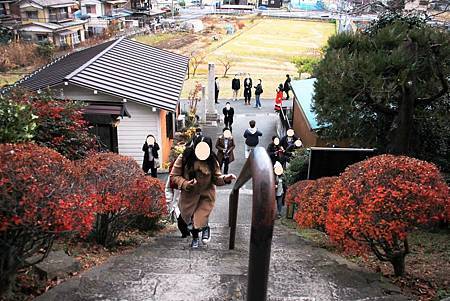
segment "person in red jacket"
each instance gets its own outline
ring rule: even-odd
[[[280,83],[278,89],[277,87],[277,92],[275,102],[275,106],[274,110],[277,112],[278,112],[282,109],[283,91],[283,84]]]

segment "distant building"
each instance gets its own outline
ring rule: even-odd
[[[430,1],[428,0],[409,0],[411,1],[406,1],[405,6],[405,10],[408,11],[427,11],[429,7]]]
[[[85,117],[94,126],[90,129],[97,135],[104,146],[111,151],[132,157],[141,165],[143,156],[142,147],[147,135],[153,134],[161,148],[161,154],[162,162],[168,162],[175,126],[176,115],[179,109],[179,99],[188,66],[188,58],[181,55],[176,54],[124,38],[111,41],[67,55],[43,67],[17,83],[16,85],[33,91],[37,91],[49,88],[57,98],[82,101],[86,103]]]
[[[74,7],[76,10],[77,1],[73,0],[22,0],[18,2],[22,24],[19,28],[19,33],[22,39],[26,41],[38,42],[46,40],[53,42],[56,46],[63,47],[72,47],[84,41],[85,39],[85,24],[88,22],[84,20],[75,20],[73,15]]]

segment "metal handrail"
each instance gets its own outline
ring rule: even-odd
[[[247,301],[265,301],[267,296],[267,287],[270,261],[271,247],[275,215],[275,186],[273,168],[270,158],[266,151],[263,147],[256,147],[250,154],[242,169],[240,174],[236,181],[229,198],[229,221],[230,231],[229,250],[234,249],[238,206],[239,189],[251,178],[253,179],[252,215],[250,242],[247,294]]]

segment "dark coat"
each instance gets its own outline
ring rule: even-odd
[[[222,136],[219,137],[216,142],[216,147],[218,151],[217,154],[217,156],[219,163],[223,160],[224,156],[224,154],[223,150],[225,149],[225,145],[224,141],[225,139],[222,134]],[[229,138],[228,147],[228,151],[227,151],[229,159],[229,163],[233,162],[235,160],[234,155],[234,151],[235,145],[234,140],[233,138]]]
[[[251,78],[247,78],[245,79],[244,80],[244,97],[251,97],[252,87],[253,87],[252,84],[252,80]]]
[[[281,146],[279,145],[275,145],[273,142],[269,144],[267,148],[267,151],[272,161],[272,164],[275,164],[276,161],[280,161],[281,163],[281,157],[279,156],[280,154]]]
[[[233,120],[234,114],[234,110],[231,106],[229,111],[225,108],[223,108],[223,110],[224,118],[228,120]]]
[[[280,141],[280,146],[282,146],[286,152],[286,150],[287,150],[289,146],[293,145],[294,143],[298,138],[295,134],[292,138],[292,141],[289,145],[288,141],[288,137],[287,135],[283,137],[282,137]]]
[[[253,133],[250,129],[246,129],[246,130],[244,133],[244,138],[246,138],[245,143],[247,144],[245,145],[251,146],[253,147],[258,145],[259,141],[259,136],[262,136],[262,133],[258,130],[253,130]]]
[[[263,89],[261,84],[259,82],[256,87],[255,85],[255,95],[261,95],[263,93]]]
[[[154,160],[150,161],[149,160],[149,150],[150,148],[146,141],[142,147],[142,151],[144,152],[143,166],[142,167],[144,171],[144,172],[148,172],[149,169],[154,167]],[[159,145],[155,142],[154,146],[151,149],[154,159],[159,159],[158,152],[160,148]]]
[[[290,84],[291,80],[290,78],[286,78],[286,80],[285,80],[283,89],[284,91],[288,91],[291,90]]]
[[[235,90],[239,90],[240,88],[240,79],[236,78],[235,77],[232,81],[232,89]]]

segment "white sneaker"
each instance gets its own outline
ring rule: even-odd
[[[206,245],[210,240],[211,238],[210,228],[211,227],[207,226],[203,229],[202,234],[202,243]]]

